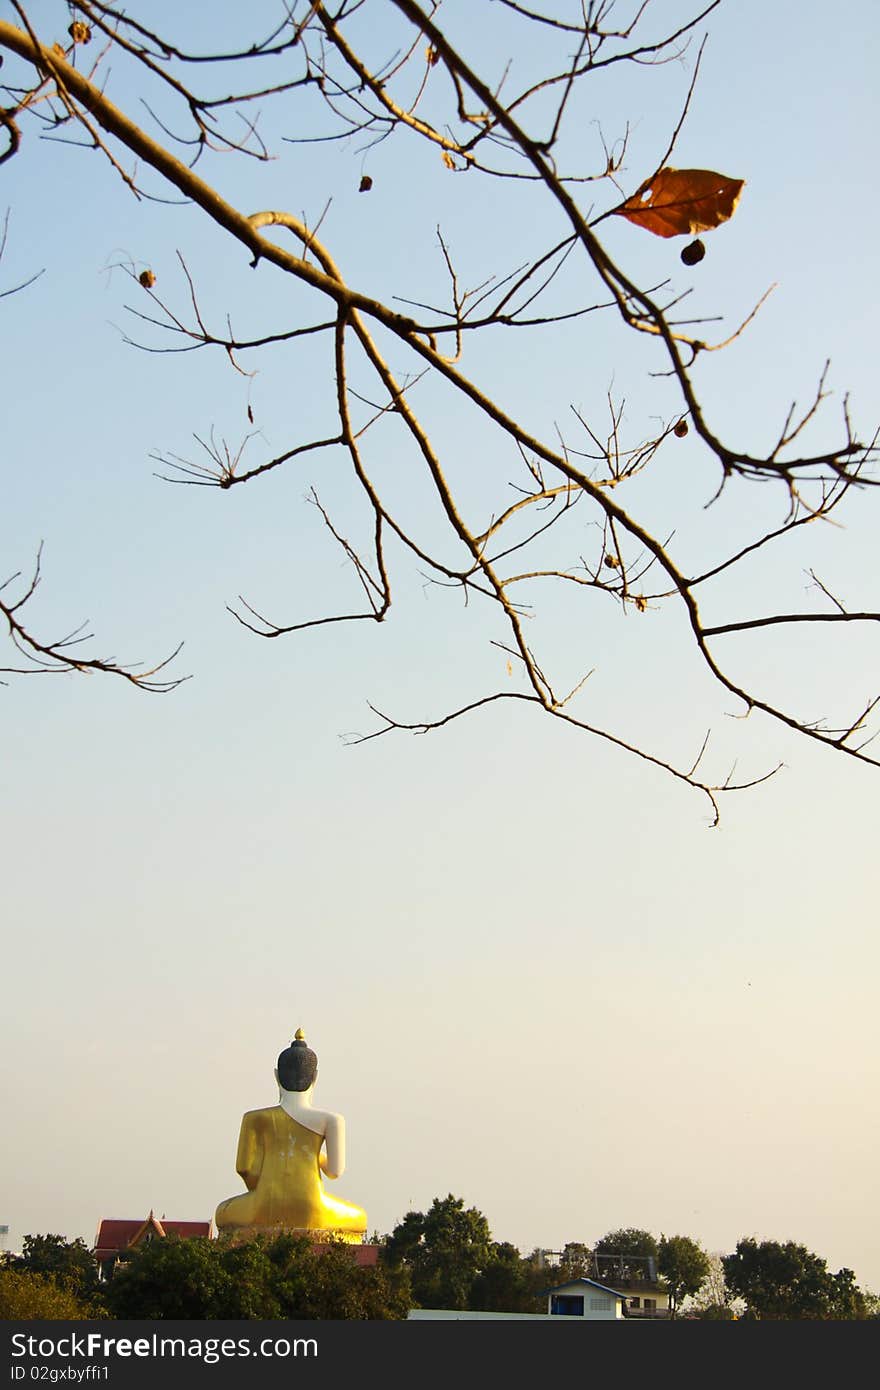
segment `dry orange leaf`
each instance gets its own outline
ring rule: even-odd
[[[695,234],[715,228],[733,215],[744,186],[744,180],[730,178],[709,170],[678,170],[668,167],[663,169],[648,183],[615,212],[654,234],[665,238],[678,235]]]

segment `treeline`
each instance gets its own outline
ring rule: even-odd
[[[825,1260],[796,1242],[741,1240],[729,1256],[711,1256],[688,1235],[660,1236],[633,1227],[610,1231],[592,1246],[570,1241],[552,1265],[539,1249],[526,1256],[510,1243],[494,1241],[485,1215],[452,1195],[434,1200],[427,1212],[409,1212],[381,1243],[377,1266],[358,1266],[351,1247],[340,1243],[317,1252],[305,1238],[285,1234],[246,1241],[160,1238],[123,1255],[111,1280],[102,1282],[92,1253],[81,1239],[69,1242],[59,1235],[28,1235],[21,1256],[9,1257],[0,1269],[0,1318],[17,1320],[114,1318],[175,1319],[403,1319],[412,1306],[493,1312],[544,1312],[548,1288],[581,1277],[598,1278],[614,1287],[653,1284],[669,1298],[670,1315],[714,1319],[847,1320],[880,1317],[880,1299],[858,1288],[852,1270],[829,1271]]]
[[[594,1278],[613,1287],[648,1284],[653,1267],[658,1291],[668,1295],[670,1315],[715,1319],[860,1319],[879,1316],[880,1300],[858,1288],[853,1271],[845,1268],[832,1275],[823,1259],[796,1242],[741,1240],[732,1254],[721,1257],[709,1255],[694,1239],[683,1235],[660,1236],[633,1227],[610,1231],[592,1246],[569,1242],[551,1267],[539,1249],[524,1257],[513,1245],[493,1243],[486,1217],[475,1208],[466,1209],[461,1198],[436,1198],[427,1213],[409,1212],[384,1243],[382,1255],[389,1268],[409,1273],[414,1300],[419,1306],[490,1311],[544,1312],[547,1288],[581,1277]]]
[[[0,1319],[68,1319],[113,1318],[162,1320],[173,1319],[309,1319],[384,1320],[405,1318],[413,1302],[406,1272],[357,1265],[350,1246],[335,1242],[318,1253],[307,1238],[283,1234],[235,1243],[232,1239],[181,1239],[171,1234],[123,1254],[111,1279],[101,1283],[92,1254],[81,1240],[66,1242],[60,1235],[26,1236],[22,1256],[0,1269]]]

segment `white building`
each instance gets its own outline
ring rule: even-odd
[[[548,1299],[548,1315],[552,1316],[594,1320],[611,1320],[625,1318],[627,1298],[625,1294],[587,1277],[579,1277],[545,1291]]]
[[[438,1309],[413,1309],[407,1316],[411,1320],[475,1321],[482,1320],[525,1320],[546,1321],[550,1318],[576,1318],[582,1320],[617,1320],[625,1317],[626,1295],[596,1281],[586,1278],[579,1278],[545,1291],[547,1298],[547,1313],[515,1313]]]

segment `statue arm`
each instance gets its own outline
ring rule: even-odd
[[[248,1190],[253,1191],[257,1184],[262,1168],[262,1146],[259,1141],[255,1126],[250,1116],[246,1114],[242,1119],[236,1163],[236,1170],[243,1180]]]
[[[345,1170],[345,1123],[342,1115],[328,1114],[324,1136],[324,1143],[319,1155],[319,1165],[321,1170],[329,1179],[339,1178]]]

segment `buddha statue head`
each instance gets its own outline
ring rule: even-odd
[[[276,1075],[279,1086],[284,1090],[290,1092],[305,1092],[313,1086],[317,1075],[317,1056],[307,1045],[302,1029],[298,1029],[291,1044],[281,1052],[277,1060]]]

